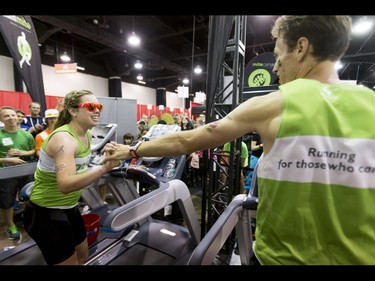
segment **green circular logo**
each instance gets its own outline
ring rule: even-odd
[[[256,69],[250,74],[248,80],[248,84],[250,87],[253,86],[266,86],[270,85],[271,80],[271,76],[269,72],[267,70],[263,69]]]

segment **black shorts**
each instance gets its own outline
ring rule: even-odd
[[[26,205],[23,216],[23,222],[26,231],[29,235],[36,243],[40,249],[46,262],[50,265],[60,263],[72,256],[75,251],[75,247],[83,242],[86,238],[86,231],[83,219],[78,208],[76,207],[69,209],[54,209],[41,207],[29,201]]]
[[[16,196],[17,192],[21,190],[23,186],[30,182],[34,180],[33,174],[28,176],[17,177],[6,179],[1,179],[0,182],[0,209],[8,209],[12,207],[14,203]]]

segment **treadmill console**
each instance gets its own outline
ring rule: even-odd
[[[134,165],[136,166],[140,166],[148,172],[152,174],[161,182],[168,182],[174,179],[180,179],[184,170],[185,166],[186,159],[186,155],[183,155],[175,157],[142,157],[137,160]],[[171,125],[163,124],[159,124],[152,126],[148,132],[144,137],[145,141],[151,141],[161,136],[171,133],[176,132],[181,130],[180,126],[175,124]],[[127,167],[132,165],[128,163],[130,161],[125,161],[122,166]]]
[[[174,132],[180,131],[181,129],[181,127],[176,124],[174,125],[161,124],[157,124],[153,126],[152,126],[144,137],[145,140],[151,140],[161,136],[167,134]]]

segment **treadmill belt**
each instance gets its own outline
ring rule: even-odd
[[[170,256],[166,254],[141,244],[136,244],[125,252],[125,254],[120,255],[115,258],[109,265],[170,265],[175,262],[175,258]]]

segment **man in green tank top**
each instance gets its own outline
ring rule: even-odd
[[[129,146],[117,144],[105,149],[109,152],[115,152],[104,160],[127,159],[135,154],[141,157],[174,156],[219,146],[255,130],[261,137],[263,144],[263,152],[258,165],[258,204],[254,251],[258,262],[265,265],[340,265],[375,264],[375,160],[373,156],[375,149],[375,95],[372,89],[349,84],[339,80],[335,65],[346,52],[351,36],[351,16],[281,16],[276,21],[270,33],[276,41],[274,51],[276,62],[272,71],[278,75],[281,86],[278,91],[262,96],[252,98],[241,104],[223,118],[190,131],[179,132],[163,136],[154,141],[144,142],[134,151],[129,151]]]

